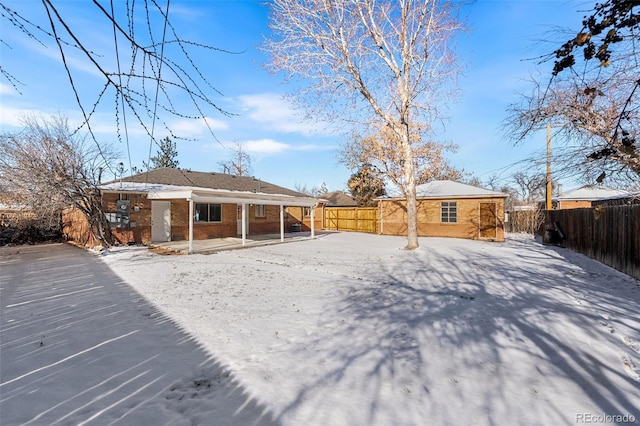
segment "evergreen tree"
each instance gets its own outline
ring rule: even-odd
[[[364,165],[354,174],[350,178],[347,184],[351,194],[358,204],[360,206],[376,206],[375,198],[386,194],[383,178],[375,169],[368,165]]]
[[[156,156],[151,157],[149,163],[143,161],[143,167],[147,169],[153,169],[166,167],[169,168],[177,168],[179,164],[177,157],[178,154],[175,141],[172,141],[168,136],[159,142],[159,149],[156,153]]]

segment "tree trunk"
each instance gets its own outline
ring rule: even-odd
[[[404,164],[405,191],[407,214],[407,243],[406,250],[413,250],[419,247],[418,238],[417,208],[416,189],[414,164],[412,147],[409,138],[409,129],[406,125],[406,130],[403,134],[402,144]]]

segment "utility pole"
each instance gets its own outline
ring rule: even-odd
[[[546,184],[546,209],[551,211],[552,207],[552,189],[551,166],[551,126],[549,122],[547,125],[547,161]]]

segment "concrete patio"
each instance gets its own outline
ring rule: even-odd
[[[280,234],[273,234],[251,235],[247,236],[243,246],[241,237],[228,237],[193,241],[193,254],[209,254],[221,251],[241,249],[244,248],[277,244],[301,241],[311,239],[311,232],[295,232],[284,234],[284,240],[282,240]],[[189,240],[182,240],[180,241],[156,242],[149,245],[150,248],[158,248],[181,254],[189,254]],[[315,232],[314,238],[319,238],[331,232],[330,231]]]

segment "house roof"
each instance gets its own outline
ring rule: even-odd
[[[159,184],[170,185],[180,187],[192,187],[214,189],[220,189],[232,191],[255,192],[295,196],[304,197],[308,197],[305,194],[272,184],[253,177],[245,176],[239,176],[221,173],[211,172],[202,172],[173,168],[159,168],[127,177],[122,177],[122,182],[130,182],[150,184]],[[109,183],[119,183],[119,180],[115,180]]]
[[[356,206],[359,204],[351,196],[347,194],[342,191],[335,191],[324,194],[319,197],[328,201],[326,204],[328,206]]]
[[[210,172],[200,172],[171,168],[159,168],[128,177],[106,183],[100,186],[101,190],[108,192],[135,192],[146,193],[149,199],[171,199],[184,198],[203,203],[236,203],[275,204],[309,206],[314,205],[318,200],[301,193],[251,177],[241,176]]]
[[[631,195],[628,191],[609,188],[604,186],[586,185],[581,187],[573,189],[564,193],[560,196],[554,197],[556,200],[563,201],[581,200],[588,201],[593,201],[603,199],[624,197]]]
[[[490,190],[449,180],[436,180],[416,186],[416,194],[417,198],[485,198],[489,197],[500,198],[506,198],[510,195],[504,193]],[[406,198],[404,197],[389,197],[392,198]]]

